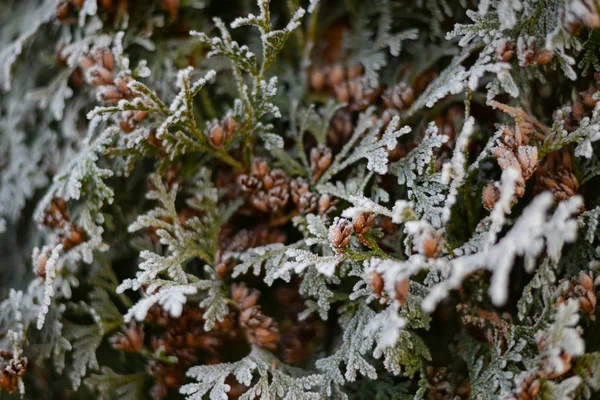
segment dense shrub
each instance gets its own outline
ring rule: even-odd
[[[595,293],[599,266],[600,4],[597,0],[312,0],[244,1],[180,0],[2,0],[0,16],[0,397],[39,399],[323,399],[589,399],[600,387],[600,342]]]

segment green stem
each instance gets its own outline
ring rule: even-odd
[[[363,235],[363,238],[370,249],[376,254],[383,258],[389,258],[390,256],[382,250],[371,233],[367,233],[366,235]]]

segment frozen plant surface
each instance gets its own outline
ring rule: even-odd
[[[0,399],[330,399],[578,399],[600,397],[600,327],[595,303],[600,261],[600,0],[292,0],[284,1],[148,0],[4,0],[0,9]]]

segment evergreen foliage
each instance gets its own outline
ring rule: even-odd
[[[0,398],[36,399],[366,399],[592,399],[600,396],[600,341],[595,292],[600,279],[600,0],[354,0],[220,1],[209,0],[4,0],[0,9]]]

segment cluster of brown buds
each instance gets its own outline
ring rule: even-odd
[[[287,205],[289,198],[289,179],[282,169],[270,169],[265,161],[259,160],[255,160],[252,165],[250,175],[243,174],[238,177],[238,183],[244,193],[248,196],[250,204],[256,209],[262,212],[269,213],[280,211]]]
[[[270,350],[276,350],[280,339],[280,335],[275,321],[271,318],[266,316],[262,313],[261,308],[257,303],[260,294],[257,290],[248,288],[243,284],[232,285],[232,298],[238,305],[238,323],[244,332],[248,342]]]
[[[129,74],[123,73],[115,74],[115,67],[114,56],[110,50],[102,48],[97,48],[90,54],[80,59],[80,67],[85,73],[88,82],[97,88],[97,96],[99,101],[108,104],[115,104],[124,99],[130,100],[135,97],[135,93],[127,86],[133,79]],[[124,133],[129,133],[135,130],[136,126],[147,117],[148,112],[141,110],[122,112],[119,118],[119,124]]]
[[[65,201],[61,198],[54,198],[45,212],[42,223],[56,232],[59,240],[62,244],[65,251],[67,251],[84,242],[85,236],[82,227],[76,224],[70,222],[70,218]]]
[[[380,87],[374,87],[363,75],[363,67],[359,64],[354,64],[346,67],[342,65],[338,64],[330,67],[315,68],[309,72],[309,80],[311,88],[317,92],[328,91],[332,93],[340,103],[346,103],[351,111],[360,111],[365,109],[376,101],[381,91]]]
[[[584,26],[591,29],[598,28],[600,27],[600,14],[599,16],[597,1],[593,0],[575,0],[567,4],[561,15],[561,23],[564,28],[571,33],[577,34]]]
[[[133,323],[128,326],[122,326],[122,332],[115,333],[110,339],[111,344],[114,349],[127,352],[138,353],[142,351],[144,346],[144,340],[145,334],[143,329],[143,325],[140,326],[135,323]]]
[[[515,394],[510,396],[507,400],[537,400],[540,390],[540,382],[536,375],[530,375],[525,379],[521,381],[519,385]]]
[[[579,188],[579,183],[576,177],[573,173],[573,167],[571,155],[567,149],[564,148],[558,151],[548,154],[544,161],[540,166],[536,174],[536,191],[539,192],[547,190],[551,191],[557,201],[563,201],[575,195]]]
[[[350,243],[351,237],[354,230],[353,225],[348,219],[336,217],[329,231],[329,238],[331,245],[335,251],[339,254],[341,254],[343,249],[347,248]]]
[[[428,386],[427,397],[428,400],[445,400],[447,397],[448,399],[447,392],[451,387],[448,381],[448,369],[445,367],[439,367],[427,366],[426,370],[427,388]]]
[[[382,95],[383,103],[386,108],[382,116],[383,123],[386,125],[391,121],[393,117],[399,115],[400,111],[410,108],[414,101],[415,95],[413,90],[406,82],[402,81],[393,87],[386,89]]]
[[[545,50],[539,50],[534,37],[530,37],[526,38],[521,36],[517,41],[517,45],[516,47],[518,60],[520,66],[524,67],[532,65],[545,65],[551,62],[554,56],[553,52]],[[505,53],[503,55],[508,55],[510,51]]]
[[[113,348],[117,350],[147,355],[152,354],[156,355],[147,359],[147,369],[154,379],[154,384],[151,390],[152,399],[159,400],[167,396],[169,389],[177,390],[185,381],[185,372],[191,365],[195,365],[201,358],[217,354],[215,348],[221,344],[220,337],[223,330],[221,326],[210,332],[205,332],[203,328],[204,322],[203,310],[199,308],[184,307],[181,317],[173,318],[160,307],[155,305],[149,311],[145,320],[145,325],[133,323],[128,326],[124,326],[121,331],[113,335],[110,339]],[[145,326],[149,326],[148,335],[145,331]]]
[[[305,214],[316,212],[320,215],[325,215],[331,212],[335,208],[337,201],[326,194],[320,195],[310,192],[309,185],[306,181],[300,178],[297,178],[291,181],[290,186],[291,197],[299,212]]]
[[[370,246],[370,244],[365,237],[371,230],[376,218],[375,214],[367,212],[357,212],[354,216],[352,221],[353,229],[356,234],[358,240],[366,246]]]
[[[514,192],[515,197],[519,198],[523,196],[525,192],[525,183],[533,174],[538,166],[538,151],[536,146],[525,145],[519,129],[505,129],[497,145],[492,152],[502,170],[504,171],[510,168],[516,170],[519,174],[515,185]],[[483,205],[489,210],[493,209],[494,205],[498,201],[500,194],[495,182],[490,182],[486,188],[484,188],[482,196]]]
[[[233,117],[229,116],[221,121],[216,121],[211,124],[207,129],[205,135],[207,138],[210,145],[216,149],[222,149],[226,143],[230,140],[234,132],[236,127],[236,123]]]
[[[409,279],[405,278],[395,283],[394,290],[395,294],[395,298],[402,307],[406,302],[410,288],[410,284]],[[375,295],[379,298],[383,297],[384,282],[383,278],[379,272],[375,271],[371,271],[369,275],[369,284]]]
[[[19,388],[19,380],[22,378],[26,371],[27,363],[27,358],[15,358],[13,353],[9,351],[0,349],[0,388],[10,393],[16,392]]]
[[[330,165],[332,160],[332,154],[331,150],[327,147],[322,145],[312,148],[310,154],[310,163],[311,169],[313,173],[313,181],[317,182],[322,173],[326,171]]]
[[[430,365],[426,367],[425,373],[425,377],[427,381],[427,393],[426,400],[433,400],[465,399],[468,398],[471,391],[470,382],[467,377],[460,374],[456,374],[451,372],[448,367],[434,367]],[[456,388],[452,391],[452,386],[449,380],[456,381]]]
[[[595,291],[596,284],[592,272],[587,273],[582,271],[576,281],[571,281],[568,288],[559,300],[557,304],[564,303],[568,298],[573,298],[579,300],[580,309],[588,313],[592,319],[595,319],[594,313],[597,300],[596,298]]]

